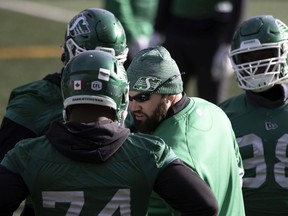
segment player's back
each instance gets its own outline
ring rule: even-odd
[[[196,171],[201,177],[209,185],[216,197],[219,205],[219,215],[244,215],[243,199],[241,189],[239,172],[239,168],[242,168],[242,163],[237,144],[236,139],[229,120],[223,111],[215,105],[205,100],[198,98],[190,98],[190,103],[182,110],[178,113],[162,122],[156,129],[154,134],[162,138],[174,151],[177,156]]]
[[[226,112],[231,121],[239,145],[245,171],[243,182],[243,193],[245,205],[246,215],[257,216],[288,215],[288,204],[287,200],[288,194],[288,184],[286,172],[287,162],[288,128],[287,129],[288,115],[288,103],[277,108],[265,108],[251,104],[244,93],[227,100],[221,104],[221,108]]]
[[[14,148],[8,155],[2,163],[9,169],[13,171],[20,172],[31,193],[36,213],[40,215],[112,215],[134,215],[138,216],[145,215],[147,210],[147,204],[157,175],[161,169],[171,162],[176,159],[175,154],[164,144],[162,140],[148,135],[142,136],[131,134],[114,155],[104,162],[92,162],[90,163],[72,160],[60,153],[51,144],[45,136],[33,139],[23,141]],[[73,145],[73,151],[83,152],[82,161],[92,156],[89,153],[97,151],[91,147],[85,146],[81,149],[77,149],[73,144],[66,149],[68,149]],[[100,160],[103,155],[99,152],[99,158],[95,157],[95,161]],[[84,154],[86,150],[89,154]]]
[[[36,136],[42,136],[49,127],[50,123],[54,121],[63,121],[62,115],[63,105],[61,92],[60,85],[60,73],[55,73],[47,76],[42,80],[35,81],[16,88],[11,92],[7,107],[6,112],[4,117],[9,119],[18,124],[34,132]]]

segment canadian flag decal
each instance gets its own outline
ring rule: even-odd
[[[74,80],[73,83],[73,89],[76,90],[81,90],[82,89],[81,80]]]

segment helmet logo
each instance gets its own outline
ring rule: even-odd
[[[100,80],[109,81],[110,77],[110,70],[102,68],[99,69],[98,79]]]
[[[81,90],[82,89],[82,85],[81,80],[74,80],[73,83],[73,89],[76,90]]]
[[[275,123],[269,122],[265,122],[265,126],[266,130],[268,130],[277,129],[278,127],[279,126]]]
[[[102,82],[98,81],[95,81],[91,82],[91,89],[95,91],[98,91],[102,89]]]
[[[67,32],[67,36],[69,36],[73,37],[89,33],[91,32],[90,28],[85,16],[81,13],[72,20],[71,21],[68,27]]]
[[[152,91],[161,83],[161,79],[159,79],[155,77],[140,77],[136,82],[133,87],[133,89],[135,89],[139,91]]]

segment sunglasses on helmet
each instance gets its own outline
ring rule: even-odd
[[[131,101],[135,100],[137,102],[144,102],[149,100],[151,95],[157,91],[158,91],[160,87],[161,87],[167,83],[171,82],[172,81],[176,78],[182,74],[176,74],[178,75],[174,75],[169,78],[165,81],[163,82],[159,85],[152,91],[151,91],[140,93],[134,96],[130,96],[129,94],[129,101]]]

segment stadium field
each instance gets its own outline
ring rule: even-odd
[[[0,0],[0,19],[6,21],[1,23],[0,46],[0,65],[1,69],[0,90],[0,118],[2,119],[10,92],[15,87],[28,82],[42,78],[45,74],[53,72],[59,69],[62,65],[60,59],[61,47],[64,37],[65,24],[74,14],[83,9],[89,7],[101,7],[104,0],[54,0],[50,1],[46,0],[36,0],[32,1],[20,0]],[[247,0],[246,10],[244,18],[251,16],[262,14],[271,14],[279,18],[288,23],[286,12],[288,8],[288,2],[285,0]],[[242,92],[236,86],[233,78],[231,78],[231,84],[228,93],[228,97]],[[192,79],[189,95],[194,95],[194,82]]]

